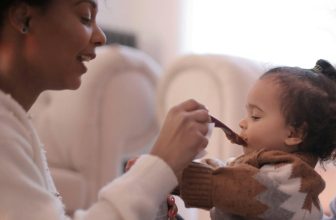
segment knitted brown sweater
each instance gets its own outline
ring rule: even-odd
[[[271,219],[269,220],[310,219],[316,220],[322,218],[322,212],[319,201],[318,196],[324,188],[325,184],[321,177],[313,170],[317,162],[317,158],[301,153],[288,153],[280,151],[259,150],[240,156],[225,166],[215,167],[208,160],[208,164],[198,163],[194,162],[184,170],[180,186],[180,195],[185,202],[187,207],[195,207],[207,209],[211,209],[214,207],[212,215],[212,219]]]

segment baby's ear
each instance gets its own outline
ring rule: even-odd
[[[302,142],[305,135],[305,131],[304,127],[306,126],[301,126],[301,128],[295,128],[291,126],[289,128],[289,133],[286,139],[285,140],[285,144],[288,146],[296,146]]]

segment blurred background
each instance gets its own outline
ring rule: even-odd
[[[236,55],[263,61],[288,65],[311,66],[319,57],[332,61],[336,60],[334,53],[336,46],[336,1],[331,0],[229,0],[108,0],[100,2],[100,13],[97,20],[105,29],[116,29],[135,34],[139,48],[148,53],[164,66],[171,63],[177,55],[190,52],[203,53],[222,53]]]

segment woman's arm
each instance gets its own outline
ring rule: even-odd
[[[177,182],[175,175],[169,166],[162,160],[155,156],[147,155],[142,155],[128,172],[103,188],[99,194],[99,198],[97,203],[89,209],[85,211],[76,212],[75,219],[93,219],[106,220],[110,219],[127,220],[153,219],[158,211],[158,206],[165,200],[172,189],[176,186]]]
[[[131,220],[154,219],[159,206],[166,198],[166,197],[177,184],[176,175],[194,158],[197,153],[205,148],[207,144],[206,134],[208,129],[208,114],[204,107],[192,99],[173,108],[168,115],[164,126],[150,155],[141,156],[131,170],[121,177],[108,184],[100,191],[98,200],[92,207],[85,211],[79,211],[75,213],[74,220],[106,219]],[[29,127],[24,129],[20,122],[2,118],[0,140],[0,218],[14,220],[18,219],[35,220],[63,220],[67,218],[64,214],[63,206],[56,192],[44,159],[42,150],[38,144],[30,140],[30,135],[35,134]],[[12,119],[12,114],[8,118]]]

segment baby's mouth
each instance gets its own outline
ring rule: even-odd
[[[239,136],[244,142],[243,146],[246,147],[248,147],[248,138],[242,134],[239,134]]]
[[[214,123],[214,126],[222,129],[224,132],[227,138],[233,143],[239,145],[246,146],[247,144],[243,138],[232,130],[226,125],[222,122],[212,116],[210,116],[211,118],[211,122]]]
[[[242,138],[245,142],[245,143],[244,147],[248,147],[248,139],[243,137]]]

